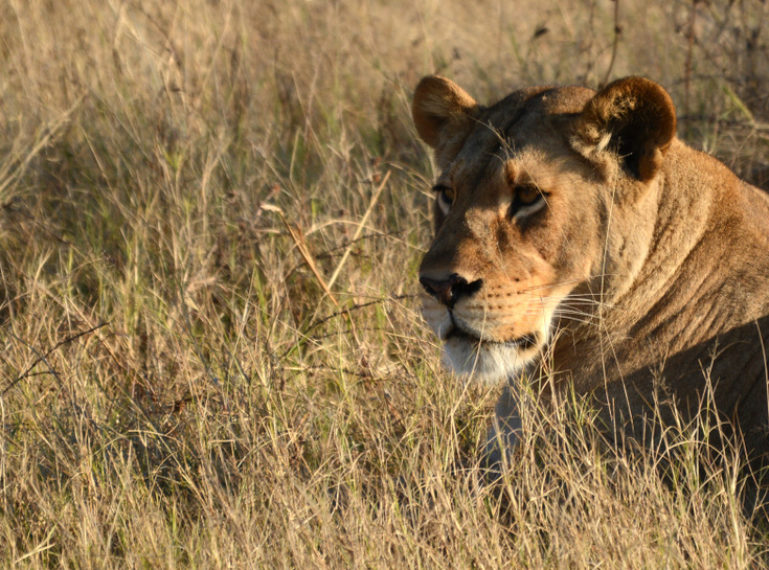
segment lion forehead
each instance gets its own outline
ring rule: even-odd
[[[543,165],[550,171],[564,172],[563,168],[553,169],[562,157],[578,157],[568,143],[571,136],[573,119],[595,92],[589,89],[580,87],[568,87],[556,88],[539,87],[515,92],[489,108],[482,109],[475,118],[473,127],[466,133],[461,143],[436,154],[442,179],[471,184],[494,179],[508,159],[521,156],[522,163],[531,173],[546,174]],[[540,150],[523,155],[524,151],[533,146]]]

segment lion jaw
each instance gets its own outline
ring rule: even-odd
[[[442,360],[445,366],[467,380],[487,384],[495,384],[503,382],[519,374],[529,365],[535,362],[546,344],[549,336],[551,315],[543,316],[540,329],[516,338],[497,340],[487,334],[483,322],[473,323],[465,319],[461,310],[453,310],[435,302],[426,295],[423,299],[422,315],[443,344]]]

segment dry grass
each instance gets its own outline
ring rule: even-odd
[[[681,105],[681,131],[693,145],[705,148],[759,183],[769,179],[767,133],[769,71],[763,2],[699,3],[662,1],[620,7],[621,32],[613,65],[614,5],[608,1],[364,2],[191,0],[182,2],[0,0],[0,420],[0,566],[137,567],[584,567],[748,567],[764,563],[766,530],[740,502],[741,481],[731,460],[709,466],[687,432],[668,439],[684,449],[660,476],[667,449],[629,457],[598,446],[589,411],[572,402],[555,418],[529,408],[525,444],[501,484],[489,485],[479,469],[479,451],[494,394],[460,387],[438,366],[437,347],[417,316],[416,269],[430,231],[427,213],[431,160],[414,135],[408,108],[410,91],[422,74],[440,71],[468,86],[480,99],[491,99],[524,84],[551,82],[598,84],[606,78],[639,72],[664,82]]]

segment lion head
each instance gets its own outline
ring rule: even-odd
[[[435,238],[420,267],[420,281],[424,289],[423,315],[443,343],[445,360],[457,372],[492,382],[511,376],[541,356],[559,325],[592,318],[599,304],[619,295],[631,279],[650,244],[654,218],[652,201],[644,199],[655,184],[661,161],[675,134],[675,112],[669,96],[658,84],[636,77],[616,81],[599,92],[579,87],[530,89],[516,92],[489,108],[478,105],[470,95],[448,79],[432,75],[420,81],[413,99],[413,116],[420,137],[434,149],[439,174],[435,184]],[[616,216],[634,227],[634,236],[614,236],[610,229],[617,226]]]

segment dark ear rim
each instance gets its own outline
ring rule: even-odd
[[[647,182],[654,178],[661,165],[663,157],[676,135],[676,114],[672,98],[661,85],[644,77],[630,76],[613,82],[602,89],[586,104],[577,122],[576,138],[583,154],[595,154],[608,148],[616,153],[628,174],[641,181]]]
[[[419,135],[426,144],[433,148],[438,147],[443,129],[452,123],[458,125],[473,115],[478,106],[475,100],[465,91],[450,79],[437,75],[431,75],[422,78],[415,90],[412,102],[412,116]]]

